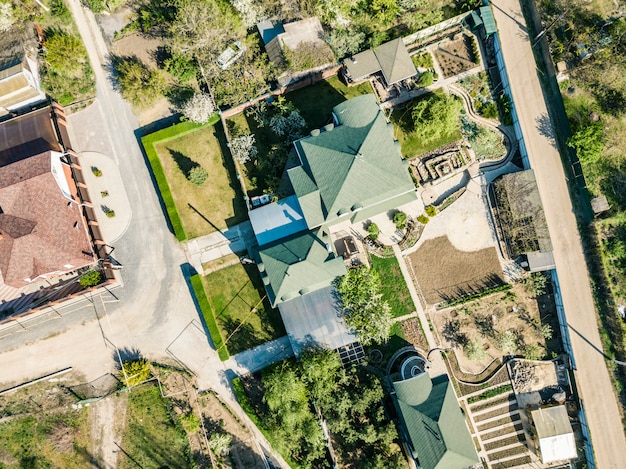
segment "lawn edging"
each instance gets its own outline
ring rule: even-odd
[[[199,307],[201,311],[204,321],[219,357],[223,361],[229,359],[230,355],[224,341],[211,306],[207,298],[202,278],[200,274],[196,274],[190,277],[190,282]]]
[[[181,137],[187,134],[206,126],[210,126],[216,124],[220,119],[218,114],[214,114],[206,124],[199,124],[187,121],[179,123],[142,137],[141,141],[153,175],[158,187],[162,201],[166,209],[170,224],[177,240],[182,242],[188,239],[185,231],[160,160],[155,148],[155,145],[172,139]]]

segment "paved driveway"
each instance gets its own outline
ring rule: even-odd
[[[576,366],[575,377],[585,408],[598,468],[614,468],[623,467],[626,453],[626,443],[617,400],[603,355],[594,302],[581,241],[560,156],[553,138],[542,123],[548,115],[520,5],[519,0],[494,0],[492,3],[513,96],[529,155],[530,163],[535,173],[554,249],[554,255]]]

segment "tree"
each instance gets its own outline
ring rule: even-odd
[[[284,136],[287,142],[291,142],[301,137],[303,131],[306,127],[306,122],[297,109],[293,109],[286,114],[282,114],[282,113],[271,118],[269,126],[272,131],[278,136]]]
[[[73,77],[80,76],[83,72],[83,67],[87,61],[84,48],[82,43],[78,37],[60,31],[56,31],[46,40],[46,48],[45,59],[48,64],[58,72],[63,75]]]
[[[262,2],[254,0],[230,0],[233,6],[238,12],[242,22],[248,28],[255,26],[260,20],[264,19],[265,15],[266,15],[264,6]]]
[[[120,375],[124,384],[129,387],[132,387],[142,383],[151,377],[150,365],[147,360],[142,358],[135,360],[122,362],[122,371]]]
[[[150,70],[138,57],[119,57],[114,60],[114,64],[120,89],[124,98],[131,102],[134,105],[140,107],[146,107],[153,103],[158,97],[162,95],[167,83],[164,76],[160,70]]]
[[[180,110],[181,112],[187,120],[198,123],[207,123],[211,117],[215,113],[216,109],[210,94],[200,92],[193,95],[194,96],[184,103]]]
[[[432,142],[452,133],[456,130],[459,124],[459,115],[462,105],[460,101],[453,97],[445,94],[438,93],[436,94],[431,94],[428,98],[419,100],[413,108],[412,115],[414,122],[414,131],[417,137],[421,138],[425,143]]]
[[[468,341],[464,347],[464,351],[468,359],[472,361],[481,361],[487,358],[487,354],[483,347],[481,342],[477,340],[471,340],[473,341]]]
[[[401,211],[397,211],[394,215],[393,217],[393,221],[397,229],[400,230],[404,229],[406,225],[407,221],[407,214]]]
[[[196,76],[198,69],[197,65],[193,57],[183,54],[174,51],[171,56],[165,59],[163,63],[165,70],[173,76],[177,78],[181,83],[186,83]]]
[[[90,270],[85,274],[81,276],[79,281],[80,285],[86,288],[87,287],[98,285],[103,280],[103,276],[101,272],[96,270]]]
[[[343,379],[344,373],[341,361],[336,351],[315,347],[305,349],[300,355],[300,361],[299,365],[300,373],[311,397],[321,406],[332,405],[335,393]]]
[[[362,49],[366,38],[365,33],[354,29],[346,28],[338,28],[332,30],[329,40],[329,43],[337,56],[341,58],[357,53]]]
[[[603,125],[599,122],[594,122],[582,127],[575,131],[568,141],[568,145],[576,150],[578,157],[586,164],[590,164],[599,161],[603,154],[604,147],[603,138]]]
[[[429,205],[425,207],[425,212],[429,217],[433,217],[436,215],[437,211],[436,207],[432,205]]]
[[[384,25],[387,25],[394,21],[400,12],[400,8],[398,5],[396,0],[373,0],[370,7],[372,12],[377,20]]]
[[[530,344],[526,344],[524,348],[524,358],[528,360],[540,360],[544,357],[544,352],[542,348],[536,343],[532,343]]]
[[[433,84],[434,82],[434,76],[433,72],[429,70],[420,74],[418,80],[418,86],[423,87],[427,87]]]
[[[230,147],[233,156],[240,164],[244,164],[257,157],[258,151],[255,145],[255,136],[251,134],[247,135],[242,135],[231,140]]]
[[[208,178],[208,174],[206,170],[201,166],[197,165],[190,169],[188,176],[188,180],[192,183],[198,186],[202,185]]]
[[[0,32],[5,32],[10,30],[15,20],[13,15],[12,6],[11,2],[0,2]]]
[[[359,267],[354,269],[350,269],[347,274],[340,278],[337,283],[337,288],[344,310],[344,317],[347,325],[357,331],[360,341],[365,345],[384,342],[389,338],[393,322],[389,305],[382,298],[380,281],[377,272],[366,267]]]
[[[378,225],[376,223],[370,222],[367,228],[368,236],[369,234],[370,239],[374,240],[378,239],[380,232]]]
[[[517,343],[516,339],[515,334],[509,330],[496,334],[496,343],[498,348],[506,355],[510,355],[514,354],[517,350]]]
[[[211,435],[208,441],[209,446],[212,451],[218,455],[222,455],[226,454],[229,450],[232,442],[232,435],[226,433],[216,432]]]
[[[210,57],[214,59],[228,43],[244,36],[246,31],[234,9],[228,2],[216,0],[174,0],[176,15],[170,27],[170,32],[172,39],[172,47],[175,51],[185,54],[191,54],[199,58]]]

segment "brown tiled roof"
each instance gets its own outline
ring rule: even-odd
[[[5,284],[16,287],[21,287],[29,283],[25,280],[54,272],[65,272],[94,262],[79,206],[64,197],[51,171],[51,155],[48,151],[43,153],[20,160],[12,164],[0,167],[0,256],[0,270]]]

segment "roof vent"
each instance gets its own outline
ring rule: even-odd
[[[334,125],[335,124],[331,123],[326,125],[323,127],[323,130],[329,132],[333,130],[334,130]]]
[[[310,131],[310,135],[312,136],[316,136],[320,135],[320,129],[314,129]]]

